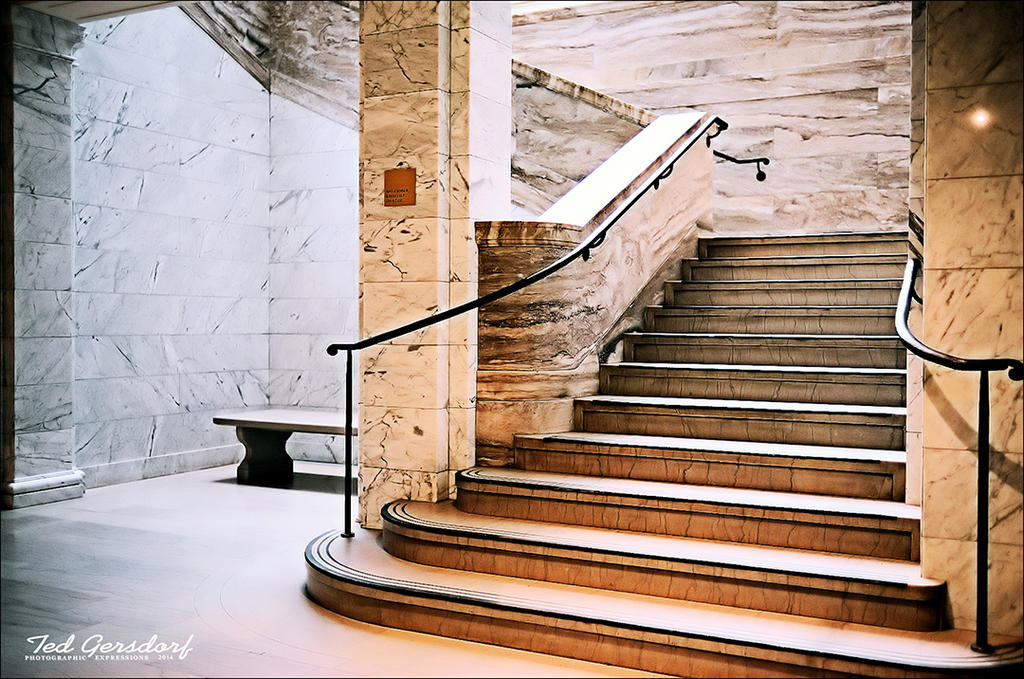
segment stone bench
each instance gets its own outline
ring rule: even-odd
[[[344,411],[293,407],[263,407],[217,413],[212,419],[215,424],[236,427],[236,435],[245,448],[245,456],[237,468],[237,480],[239,484],[280,486],[290,484],[293,476],[293,459],[286,453],[285,444],[291,434],[295,432],[333,435],[345,435]]]

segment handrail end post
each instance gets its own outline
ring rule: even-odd
[[[344,486],[344,530],[341,535],[346,538],[354,537],[352,526],[352,460],[353,456],[352,445],[352,399],[353,387],[352,383],[353,357],[352,349],[346,349],[345,376],[345,463]]]

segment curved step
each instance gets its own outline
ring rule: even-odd
[[[848,306],[865,305],[896,305],[902,279],[812,280],[755,281],[667,281],[664,287],[664,306],[711,305],[751,305],[755,306],[794,305]]]
[[[919,553],[920,508],[897,502],[803,494],[528,471],[510,468],[478,467],[456,473],[457,492],[456,505],[464,511],[494,516],[752,544],[894,559],[917,560]]]
[[[1017,665],[1023,660],[1019,644],[986,657],[969,651],[971,635],[961,631],[912,632],[696,603],[425,566],[395,558],[377,547],[373,534],[358,528],[356,538],[346,540],[334,531],[316,538],[306,547],[307,591],[316,602],[334,612],[375,624],[681,676],[821,676],[835,674],[886,677],[963,676]],[[995,638],[997,646],[1010,640]]]
[[[733,257],[684,260],[682,266],[682,279],[695,281],[728,280],[754,280],[765,281],[821,279],[860,279],[901,278],[907,260],[907,254],[857,254],[748,257]]]
[[[904,449],[905,408],[898,407],[716,399],[600,395],[574,399],[574,430],[593,432],[684,437],[869,448]]]
[[[725,543],[477,515],[458,510],[450,503],[429,503],[398,500],[382,508],[383,544],[388,553],[417,563],[751,609],[919,631],[940,630],[945,584],[920,577],[920,567],[915,563],[802,552],[776,548]]]
[[[514,440],[516,466],[527,470],[766,490],[773,490],[902,501],[905,491],[906,452],[880,449],[850,448],[673,437],[575,432],[560,434],[517,435]]]
[[[647,307],[644,312],[644,329],[654,332],[688,333],[693,332],[776,334],[875,335],[893,334],[895,330],[895,306],[727,306]]]
[[[895,334],[870,335],[768,334],[721,333],[674,333],[634,332],[623,336],[623,358],[628,361],[713,363],[739,363],[743,364],[906,368],[906,349]]]
[[[724,399],[775,400],[798,402],[899,406],[905,403],[906,371],[898,369],[682,363],[623,362],[601,365],[599,371],[599,386],[601,394],[659,396]]]
[[[713,258],[785,255],[854,254],[906,254],[908,231],[832,233],[741,237],[716,237],[699,239],[698,249],[700,258]]]

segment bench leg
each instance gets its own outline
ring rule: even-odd
[[[238,484],[281,486],[290,484],[293,477],[293,462],[285,449],[285,443],[292,433],[285,431],[274,431],[251,428],[236,427],[236,435],[245,448],[245,456],[237,468],[237,480]]]

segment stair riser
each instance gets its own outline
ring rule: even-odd
[[[516,446],[516,466],[526,470],[737,488],[830,495],[870,499],[903,501],[905,481],[903,464],[839,463],[813,465],[809,462],[788,457],[772,458],[746,455],[725,456],[685,451],[673,451],[675,457],[664,457],[664,451],[632,449],[633,454],[619,455],[566,446],[560,449],[558,442],[550,442],[541,447]]]
[[[736,265],[730,264],[718,265],[710,261],[700,263],[689,261],[683,263],[682,277],[687,280],[702,281],[725,280],[781,280],[883,278],[901,278],[904,265],[892,263],[832,264],[809,264],[805,265],[785,264],[770,265],[750,264]]]
[[[833,288],[781,289],[694,289],[686,284],[666,284],[664,306],[710,305],[740,305],[763,306],[790,305],[848,306],[855,305],[896,305],[899,290],[884,288]]]
[[[895,333],[894,315],[823,316],[741,315],[680,314],[671,310],[647,309],[645,320],[645,329],[650,332],[671,333],[691,333],[695,332],[716,333],[806,334],[882,335]]]
[[[903,380],[892,377],[874,380],[846,375],[830,375],[784,376],[772,373],[733,375],[694,371],[690,374],[674,375],[675,371],[651,369],[640,370],[602,366],[600,373],[600,394],[730,399],[894,406],[903,406],[905,387]]]
[[[656,596],[660,597],[916,631],[939,630],[941,612],[937,601],[906,600],[906,587],[866,585],[817,577],[795,576],[709,564],[676,563],[654,568],[649,559],[590,554],[584,550],[544,547],[462,537],[458,538],[421,532],[385,524],[382,546],[393,556],[426,565]]]
[[[848,517],[823,517],[820,513],[713,505],[702,503],[659,499],[593,495],[571,491],[519,494],[519,489],[506,489],[490,484],[482,492],[476,484],[459,485],[456,505],[463,511],[494,516],[704,539],[874,557],[913,560],[918,558],[918,528],[913,521],[881,519],[852,519]]]
[[[389,592],[339,582],[310,567],[307,576],[307,588],[312,599],[329,610],[368,623],[459,639],[636,669],[672,676],[739,678],[754,677],[843,677],[872,676],[905,678],[943,675],[936,673],[926,674],[917,669],[890,667],[795,651],[763,650],[758,647],[724,643],[717,640],[670,638],[658,641],[643,640],[636,630],[593,624],[584,629],[582,624],[541,613],[529,615],[514,611],[465,606],[432,599],[397,596]]]
[[[766,341],[761,345],[726,343],[710,338],[700,338],[691,343],[684,343],[668,339],[640,338],[626,337],[624,344],[624,360],[642,362],[728,363],[754,365],[843,366],[851,367],[904,368],[906,364],[906,351],[902,346],[893,348],[888,346],[870,347],[825,347],[792,345],[788,346]]]
[[[574,415],[575,431],[733,440],[888,449],[903,450],[905,418],[901,416],[875,415],[851,415],[820,413],[792,413],[756,412],[709,408],[699,409],[638,407],[627,404],[576,402]]]
[[[896,240],[825,241],[800,243],[796,242],[767,242],[757,243],[737,241],[721,242],[702,240],[699,246],[700,258],[757,257],[814,255],[859,254],[907,254],[907,243],[904,239]]]

